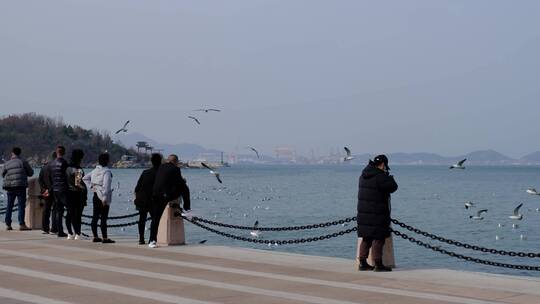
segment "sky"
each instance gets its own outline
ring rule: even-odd
[[[130,132],[138,132],[163,143],[196,143],[208,148],[230,151],[247,146],[255,146],[263,153],[272,155],[275,147],[291,147],[301,154],[324,154],[347,145],[356,153],[431,152],[447,155],[457,155],[480,149],[493,149],[516,158],[540,149],[538,114],[540,110],[540,32],[540,1],[415,1],[294,1],[246,1],[110,0],[77,1],[3,0],[0,4],[0,115],[33,112],[63,118],[65,122],[93,129],[114,131],[131,119]],[[202,107],[222,108],[221,113],[201,113],[192,111]],[[186,117],[194,114],[201,120],[201,126]]]

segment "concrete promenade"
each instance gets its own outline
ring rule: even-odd
[[[517,277],[436,269],[432,270],[396,270],[390,273],[357,272],[353,260],[282,253],[257,250],[205,245],[191,245],[153,249],[137,245],[134,239],[119,240],[117,244],[95,244],[91,242],[59,239],[55,236],[42,235],[40,231],[5,231],[4,226],[0,225],[0,304],[22,304],[31,303],[48,304],[83,303],[91,304],[146,303],[308,303],[331,304],[362,303],[370,304],[381,303],[473,303],[477,304],[500,303],[540,303],[540,278]]]

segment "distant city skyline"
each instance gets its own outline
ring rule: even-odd
[[[349,146],[354,153],[431,152],[447,156],[459,155],[478,150],[492,149],[515,158],[540,150],[538,114],[540,110],[540,88],[537,83],[540,71],[540,20],[537,16],[539,1],[520,1],[519,5],[505,1],[306,1],[133,1],[129,0],[78,2],[59,0],[55,1],[4,1],[0,13],[0,97],[1,115],[29,112],[62,117],[66,123],[113,132],[130,119],[129,132],[141,133],[161,143],[192,143],[216,150],[234,151],[236,147],[255,146],[263,154],[272,155],[275,146],[293,147],[300,155],[325,154],[329,148]],[[220,113],[193,112],[206,107],[223,109]],[[188,115],[195,115],[202,123],[198,126]]]

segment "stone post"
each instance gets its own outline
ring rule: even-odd
[[[158,232],[157,237],[157,244],[162,246],[181,245],[185,245],[185,238],[183,218],[174,215],[175,211],[179,211],[179,205],[178,200],[174,200],[176,201],[169,202],[167,206],[164,211],[160,220]]]
[[[38,197],[41,193],[41,189],[37,178],[33,177],[28,179],[27,199],[25,211],[25,223],[29,228],[36,229],[42,229],[42,215],[44,208],[43,201]]]
[[[395,261],[394,250],[392,234],[390,237],[386,238],[384,247],[383,248],[383,264],[388,267],[395,268]],[[358,238],[357,245],[356,261],[359,263],[360,244],[362,240],[362,238]],[[370,249],[370,254],[368,258],[368,262],[370,265],[374,265],[374,261],[371,254],[371,250]]]

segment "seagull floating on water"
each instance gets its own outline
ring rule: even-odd
[[[253,229],[250,233],[251,236],[258,238],[260,236],[260,232],[258,229],[257,231],[259,223],[257,219],[254,224]]]
[[[521,203],[514,209],[513,214],[514,215],[509,216],[510,219],[517,220],[522,220],[523,216],[522,214],[519,214],[519,209],[522,207],[523,203]]]
[[[218,172],[213,168],[212,168],[203,162],[201,162],[201,165],[209,170],[209,172],[215,176],[219,183],[222,183],[222,180],[220,178],[220,173]]]
[[[517,224],[512,224],[512,228],[515,229],[519,228],[519,225]]]
[[[464,159],[458,162],[458,163],[453,165],[448,168],[450,169],[465,169],[465,165],[464,167],[463,165],[467,159]]]
[[[472,216],[470,216],[471,219],[478,220],[482,220],[485,218],[481,215],[489,210],[485,209],[483,209],[478,211],[477,211],[476,215]]]
[[[128,131],[126,127],[127,127],[127,126],[130,122],[130,120],[129,120],[127,121],[126,121],[123,127],[115,132],[115,134],[120,134],[118,133],[124,132],[124,133]]]
[[[344,147],[345,153],[346,151],[346,156],[344,157],[344,161],[349,161],[354,159],[354,158],[351,154],[351,152],[349,148],[348,147]]]
[[[260,158],[259,153],[254,147],[248,146],[247,148],[251,150],[256,153],[257,158]]]
[[[200,121],[195,117],[193,116],[189,116],[187,117],[193,120],[199,125],[200,125]]]
[[[221,112],[221,110],[212,108],[207,108],[209,109],[198,109],[193,111],[198,111],[207,113],[212,111],[215,112]]]
[[[530,188],[526,190],[527,193],[533,195],[540,195],[540,193],[534,188]]]
[[[473,203],[469,201],[464,204],[466,209],[468,209],[474,206],[474,203]]]

